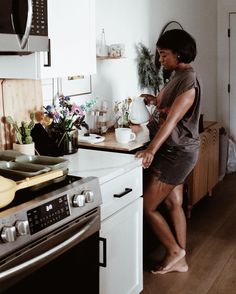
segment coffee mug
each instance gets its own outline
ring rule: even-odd
[[[130,142],[130,141],[134,141],[136,138],[136,134],[132,132],[133,131],[129,128],[116,128],[115,131],[115,137],[117,142],[122,144],[126,144]]]

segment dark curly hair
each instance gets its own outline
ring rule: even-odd
[[[178,58],[179,62],[188,63],[193,62],[197,54],[197,51],[195,39],[188,33],[184,30],[180,29],[172,29],[174,30],[169,30],[162,34],[159,38],[156,44],[156,47],[160,49],[168,49],[172,51],[174,53],[178,55]]]

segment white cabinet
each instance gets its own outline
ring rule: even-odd
[[[96,68],[96,52],[95,29],[95,0],[68,0],[66,1],[50,0],[48,2],[48,23],[49,37],[51,41],[51,66],[44,67],[44,53],[41,53],[40,63],[41,73],[41,78],[57,77],[84,74],[94,73]]]
[[[101,209],[101,216],[102,220],[100,234],[101,241],[100,252],[100,261],[102,265],[100,267],[100,294],[137,294],[141,292],[143,288],[143,211],[143,207],[142,188],[142,167],[138,167],[102,185],[101,190],[103,199],[103,203]]]
[[[95,0],[70,0],[64,1],[52,0],[48,0],[48,34],[50,39],[51,55],[51,66],[45,66],[48,61],[46,52],[35,53],[27,56],[0,56],[0,76],[6,78],[27,78],[38,79],[59,77],[83,74],[90,74],[96,72],[96,49],[95,26]]]
[[[141,197],[136,200],[109,218],[103,221],[100,236],[106,244],[102,244],[100,252],[100,256],[102,263],[106,257],[106,263],[105,267],[100,266],[100,294],[137,294],[141,292],[143,288],[142,253],[142,244],[143,240],[142,235],[142,212],[143,210],[142,199]],[[106,246],[106,251],[103,253],[103,246]]]

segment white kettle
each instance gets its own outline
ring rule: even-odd
[[[145,123],[149,120],[150,116],[150,113],[145,104],[144,100],[145,99],[141,97],[137,97],[132,99],[132,102],[130,106],[131,108],[130,112],[129,119],[133,124],[141,124]]]

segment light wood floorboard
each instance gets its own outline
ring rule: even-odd
[[[213,196],[205,196],[193,209],[191,218],[188,222],[187,245],[187,259],[189,266],[189,271],[186,273],[171,273],[163,275],[154,275],[144,270],[144,289],[141,294],[174,294],[178,293],[185,294],[230,294],[236,293],[236,174],[227,175],[213,190]],[[157,248],[150,256],[157,259],[160,254],[160,249]]]

